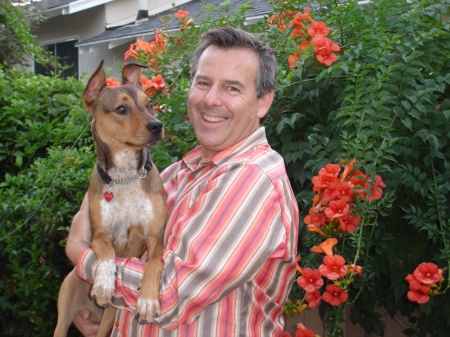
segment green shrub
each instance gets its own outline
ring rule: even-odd
[[[0,67],[0,108],[1,112],[0,129],[0,182],[4,177],[5,173],[14,174],[26,169],[38,158],[46,156],[46,149],[52,145],[67,146],[73,145],[89,122],[89,116],[83,108],[80,98],[83,90],[82,82],[73,78],[63,79],[56,77],[49,77],[26,74],[17,70],[12,70],[6,73]],[[79,144],[85,144],[90,138],[90,132],[85,132]]]
[[[35,61],[45,63],[48,59],[48,55],[39,44],[35,41],[35,37],[31,33],[31,27],[40,20],[40,14],[35,12],[26,12],[22,6],[15,5],[10,1],[0,0],[0,65],[4,67],[8,70],[14,66],[27,64],[27,57],[33,57]]]
[[[449,1],[387,1],[379,0],[361,6],[355,1],[338,5],[332,1],[319,1],[319,5],[312,13],[316,21],[324,21],[332,30],[331,39],[339,44],[342,50],[338,60],[329,67],[319,66],[312,56],[307,54],[299,58],[296,69],[288,69],[287,57],[298,49],[289,36],[291,29],[284,32],[272,27],[265,35],[269,43],[274,42],[282,65],[279,78],[280,83],[272,116],[268,119],[271,144],[283,154],[304,216],[310,210],[312,194],[310,180],[326,163],[338,163],[341,158],[347,159],[356,158],[367,173],[375,171],[382,176],[386,184],[385,208],[381,209],[374,223],[355,233],[362,238],[358,263],[364,269],[362,291],[353,293],[354,301],[351,305],[351,321],[361,324],[367,331],[383,335],[384,324],[373,308],[382,307],[391,315],[401,314],[416,328],[403,331],[407,336],[444,336],[450,327],[450,313],[448,287],[450,256],[450,172],[449,122],[450,114],[450,64],[448,60],[450,49],[450,35],[448,17]],[[445,282],[442,287],[442,294],[432,297],[428,303],[420,306],[407,300],[408,284],[405,279],[420,262],[435,262],[444,272]],[[310,233],[303,226],[300,245],[301,264],[307,267],[313,257],[309,249],[323,240],[315,233]],[[331,306],[321,305],[320,310],[331,330],[343,318]],[[277,1],[275,12],[305,10],[306,1],[287,2]],[[352,235],[345,235],[341,241],[352,247]],[[343,333],[338,329],[331,335],[338,336]]]
[[[87,189],[90,173],[93,166],[92,147],[87,147],[71,150],[64,150],[58,147],[49,148],[48,157],[36,160],[29,169],[15,176],[8,174],[2,185],[0,217],[4,220],[0,232],[1,264],[8,267],[2,273],[0,288],[3,294],[0,303],[0,324],[21,336],[48,336],[54,328],[56,315],[56,300],[59,287],[63,278],[72,267],[64,252],[64,243],[71,218],[76,212]]]
[[[93,162],[89,125],[90,115],[84,110],[80,99],[83,86],[80,80],[38,76],[14,70],[5,73],[0,69],[0,109],[1,113],[0,170],[0,215],[2,222],[0,229],[0,263],[1,267],[0,290],[0,325],[2,333],[12,333],[24,336],[48,336],[54,327],[57,290],[63,277],[72,267],[65,256],[63,244],[71,218],[75,213],[86,189]]]

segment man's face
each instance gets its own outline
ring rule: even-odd
[[[196,74],[193,79],[188,98],[188,106],[189,116],[198,140],[203,150],[202,154],[203,158],[211,157],[219,152],[240,142],[258,129],[260,120],[265,116],[273,100],[273,92],[266,94],[258,99],[256,93],[256,75],[259,68],[259,61],[257,55],[249,49],[245,48],[224,49],[214,46],[209,46],[200,57]]]

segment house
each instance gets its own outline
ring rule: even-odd
[[[168,15],[169,19],[166,23],[169,31],[178,31],[178,21],[173,15],[179,10],[189,11],[189,16],[200,22],[208,14],[205,8],[206,4],[217,7],[226,0],[214,0],[210,1],[198,0],[77,0],[44,0],[27,6],[28,10],[39,11],[45,19],[31,32],[37,37],[37,41],[70,67],[64,74],[81,77],[85,73],[90,74],[94,72],[99,63],[103,59],[110,74],[116,76],[124,54],[131,44],[144,37],[147,42],[153,39],[155,29],[162,28],[161,17]],[[230,0],[231,12],[241,5],[248,3],[253,7],[247,12],[246,24],[250,25],[264,18],[271,10],[267,0]],[[32,70],[37,73],[47,74],[49,69],[45,69],[36,64]],[[58,69],[50,69],[54,71],[58,73]]]

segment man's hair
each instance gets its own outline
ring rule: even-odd
[[[276,84],[277,64],[273,49],[268,46],[244,30],[231,27],[224,27],[211,30],[203,34],[199,45],[194,53],[191,65],[191,82],[197,71],[199,59],[205,50],[212,45],[224,49],[243,48],[247,48],[253,51],[258,57],[260,65],[259,70],[256,75],[256,94],[258,98],[275,89]]]

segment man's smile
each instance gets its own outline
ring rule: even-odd
[[[204,120],[208,122],[214,123],[218,123],[223,122],[229,119],[230,118],[215,116],[209,116],[205,114],[201,114],[201,115],[203,119]]]

